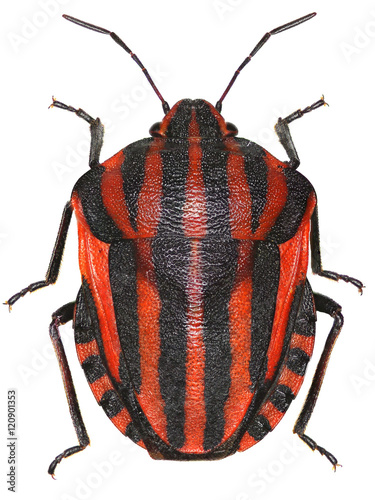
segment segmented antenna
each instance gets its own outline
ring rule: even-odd
[[[130,49],[115,33],[108,30],[89,23],[83,21],[68,15],[64,14],[63,17],[67,20],[85,28],[104,34],[108,35],[129,54],[142,70],[145,76],[162,103],[163,110],[166,115],[169,112],[170,108],[168,104],[162,96],[152,79],[147,70],[136,55]]]
[[[238,68],[234,74],[223,94],[215,106],[217,111],[221,113],[222,106],[222,102],[233,85],[239,74],[245,66],[249,63],[252,58],[268,40],[271,36],[277,34],[294,27],[304,22],[309,20],[314,17],[317,13],[312,13],[302,17],[278,27],[269,32],[264,35],[249,55],[242,63]]]

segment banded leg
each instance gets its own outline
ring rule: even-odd
[[[328,363],[336,340],[343,326],[343,316],[341,312],[341,306],[328,297],[314,293],[314,298],[317,311],[329,314],[334,320],[331,330],[327,338],[326,343],[314,375],[313,380],[303,407],[297,420],[293,430],[312,450],[317,450],[331,462],[335,471],[338,464],[337,459],[328,451],[324,448],[318,445],[315,441],[305,434],[305,430],[313,412],[322,384]]]
[[[317,274],[324,277],[337,281],[342,280],[348,283],[350,283],[357,287],[360,293],[362,294],[362,290],[364,286],[362,282],[358,279],[354,278],[331,271],[327,271],[322,269],[321,255],[319,233],[318,210],[316,205],[311,220],[311,232],[310,236],[311,250],[311,264],[313,273]]]
[[[68,448],[58,455],[51,463],[47,472],[53,476],[57,465],[61,462],[61,460],[83,450],[89,443],[89,439],[82,417],[69,366],[59,331],[59,326],[64,324],[73,319],[74,313],[75,302],[71,302],[58,309],[52,316],[52,321],[50,325],[49,332],[58,361],[64,385],[70,413],[79,444],[75,446]]]
[[[57,107],[61,109],[75,113],[79,117],[83,119],[90,124],[91,144],[90,143],[89,165],[91,169],[96,166],[100,163],[99,159],[101,150],[103,143],[104,128],[99,118],[94,119],[84,111],[65,104],[52,97],[53,101],[50,107]]]
[[[324,100],[323,95],[320,100],[302,110],[300,109],[287,116],[286,118],[279,118],[275,126],[275,130],[280,142],[284,148],[290,160],[289,164],[292,169],[297,169],[300,163],[298,155],[292,139],[289,127],[289,123],[320,107],[327,104]]]
[[[72,215],[72,208],[69,201],[65,206],[63,212],[62,217],[54,247],[45,279],[31,284],[14,295],[4,303],[11,307],[15,302],[28,293],[55,283],[58,277],[67,235]]]

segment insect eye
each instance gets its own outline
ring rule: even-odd
[[[161,137],[160,128],[161,122],[156,122],[150,127],[149,131],[150,135],[154,136],[155,137]]]
[[[238,130],[236,126],[232,123],[230,122],[226,122],[226,126],[228,133],[229,136],[234,136],[238,134]]]

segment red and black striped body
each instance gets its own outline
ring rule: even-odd
[[[175,105],[160,124],[152,129],[152,137],[135,142],[81,177],[73,189],[72,204],[78,221],[79,255],[82,283],[76,304],[75,331],[78,356],[96,399],[119,430],[147,449],[153,458],[185,460],[221,458],[252,446],[275,427],[298,392],[313,348],[315,329],[315,310],[312,292],[306,278],[310,223],[316,200],[313,188],[306,178],[251,141],[234,137],[233,126],[227,125],[221,115],[206,101],[185,99]]]

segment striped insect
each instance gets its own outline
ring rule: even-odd
[[[58,357],[71,414],[79,444],[62,451],[49,466],[50,475],[62,459],[84,449],[89,442],[58,327],[73,319],[77,354],[95,398],[116,427],[156,459],[183,460],[207,460],[220,459],[253,446],[273,430],[300,389],[314,345],[316,310],[331,315],[333,322],[307,398],[293,430],[312,450],[316,449],[336,467],[336,458],[304,433],[321,386],[330,354],[343,322],[340,306],[334,300],[313,292],[306,277],[311,239],[312,271],[321,276],[354,284],[361,292],[361,281],[321,268],[316,194],[310,182],[296,170],[300,163],[289,129],[289,123],[326,104],[323,99],[278,121],[274,129],[290,160],[282,162],[254,142],[238,137],[236,127],[221,116],[222,102],[242,69],[270,37],[313,18],[314,12],[266,33],[247,58],[241,64],[215,107],[203,99],[182,99],[170,109],[139,59],[115,33],[65,15],[68,21],[109,36],[132,56],[161,100],[165,117],[150,128],[150,136],[127,146],[102,164],[99,159],[103,138],[103,127],[99,119],[54,99],[51,105],[74,113],[91,125],[90,170],[79,179],[66,206],[45,280],[33,283],[7,300],[10,307],[23,295],[56,282],[72,212],[77,218],[79,241],[79,264],[83,282],[76,300],[58,309],[52,316],[50,335]]]

